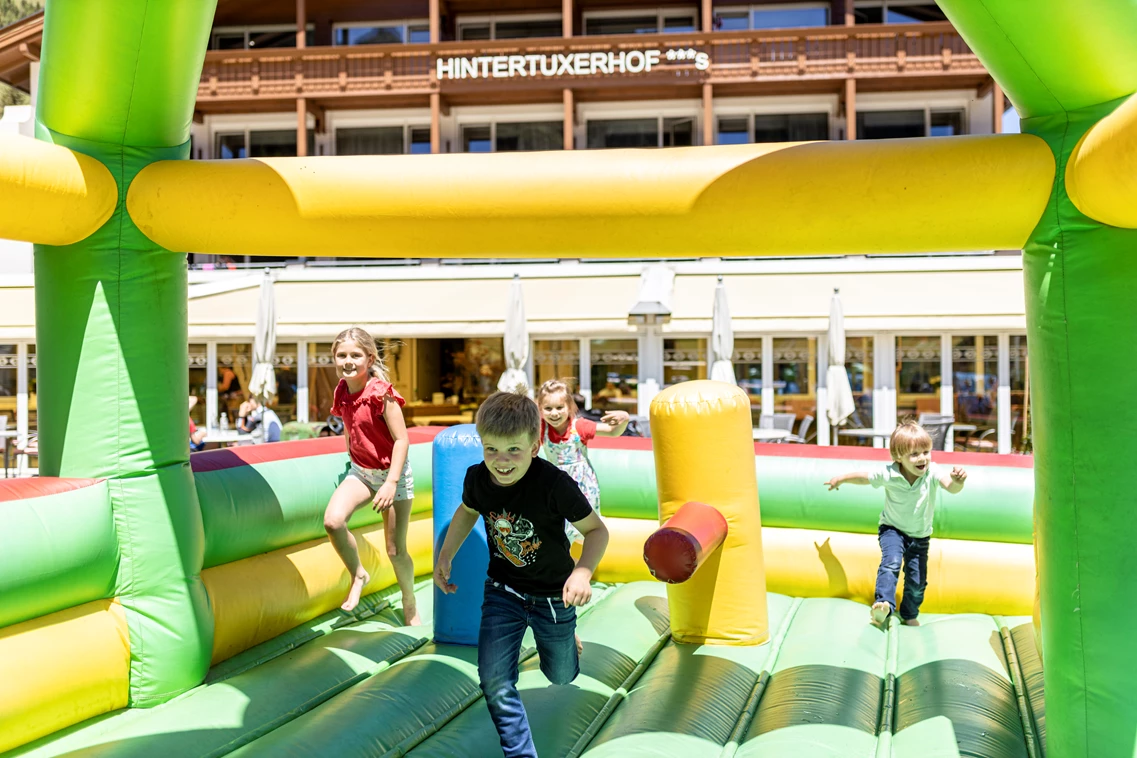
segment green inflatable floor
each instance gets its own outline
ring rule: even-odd
[[[726,758],[752,756],[903,758],[1042,756],[1044,722],[1041,671],[1029,619],[968,615],[926,615],[920,628],[891,625],[884,631],[868,624],[868,608],[848,600],[768,597],[771,641],[758,647],[690,646],[670,642],[665,589],[658,583],[640,582],[621,586],[597,586],[592,603],[581,612],[578,629],[584,644],[580,677],[569,687],[553,687],[543,677],[530,639],[522,649],[520,687],[541,756],[681,756]],[[428,627],[403,627],[400,609],[382,596],[371,596],[356,619],[332,613],[215,667],[206,683],[161,706],[109,714],[8,754],[12,756],[158,756],[165,758],[216,756],[388,756],[493,758],[502,754],[478,688],[475,649],[431,643]],[[424,581],[419,584],[419,608],[429,609],[433,589]]]

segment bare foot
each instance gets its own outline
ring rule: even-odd
[[[578,657],[582,654],[583,650],[583,644],[581,639],[578,635],[574,635]]]
[[[890,605],[885,602],[876,602],[871,608],[871,616],[873,623],[880,626],[884,625],[891,611]]]
[[[903,624],[910,626],[921,626],[919,620],[914,618],[914,619],[905,620]]]
[[[408,604],[404,601],[403,605],[404,621],[406,626],[414,626],[423,625],[416,605],[412,603]]]
[[[363,588],[370,582],[370,575],[361,567],[354,578],[351,585],[347,598],[341,605],[341,609],[350,613],[356,608],[359,602]]]

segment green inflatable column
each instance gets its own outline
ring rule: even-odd
[[[125,195],[136,172],[155,160],[188,158],[189,125],[216,0],[179,0],[175,2],[50,0],[46,12],[37,114],[37,136],[103,161],[118,183],[119,203],[110,221],[84,241],[65,247],[37,246],[35,256],[38,392],[41,473],[51,476],[107,478],[121,552],[114,591],[127,612],[131,652],[130,696],[133,706],[155,705],[201,682],[209,666],[212,644],[212,617],[200,575],[204,542],[202,521],[188,460],[187,279],[185,256],[160,249],[137,230],[125,209]]]
[[[1137,563],[1133,558],[1137,535],[1137,510],[1126,472],[1137,456],[1137,403],[1137,354],[1133,335],[1137,322],[1137,231],[1105,226],[1079,213],[1065,192],[1066,160],[1082,135],[1122,101],[1068,113],[1023,120],[1023,130],[1047,139],[1059,163],[1054,195],[1044,217],[1024,250],[1036,476],[1036,529],[1044,657],[1048,753],[1053,756],[1105,758],[1134,756],[1137,743],[1137,649],[1132,642],[1137,620]]]

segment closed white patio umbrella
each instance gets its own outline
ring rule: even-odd
[[[831,425],[839,427],[855,410],[855,405],[845,364],[846,356],[846,346],[842,307],[838,291],[835,287],[831,303],[828,331],[828,369],[826,374],[828,397],[826,412]]]
[[[253,357],[254,364],[249,382],[248,389],[252,396],[260,399],[263,405],[278,393],[273,363],[276,341],[275,299],[271,272],[266,268],[261,284],[255,331]]]
[[[506,315],[503,345],[505,356],[506,368],[500,378],[497,386],[500,391],[513,392],[523,391],[532,394],[528,384],[528,378],[524,368],[529,356],[529,338],[525,313],[523,291],[519,276],[515,274],[512,281]]]
[[[726,291],[723,282],[723,277],[719,276],[714,295],[711,342],[712,362],[710,373],[711,380],[735,384],[736,379],[732,363],[734,348],[733,331]]]

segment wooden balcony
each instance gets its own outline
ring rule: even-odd
[[[903,25],[829,26],[809,29],[559,38],[427,44],[226,51],[212,51],[207,54],[198,93],[198,109],[207,111],[305,97],[336,107],[336,100],[374,100],[376,105],[418,99],[436,91],[445,96],[475,96],[492,101],[504,93],[615,88],[657,91],[709,83],[728,91],[742,89],[789,91],[839,87],[846,78],[855,78],[862,89],[876,81],[880,89],[926,86],[978,86],[987,76],[985,69],[949,22]],[[615,56],[635,50],[659,50],[660,61],[649,72],[543,73],[532,55],[556,62],[580,54],[611,53]],[[494,76],[486,63],[477,77],[438,78],[438,60],[530,55],[528,62],[505,75]],[[693,57],[702,53],[700,67]]]

